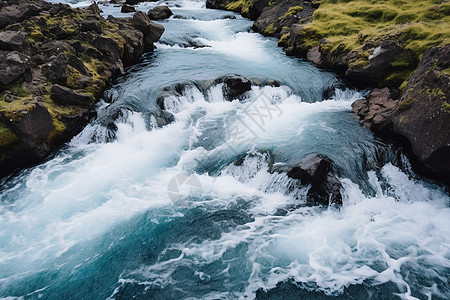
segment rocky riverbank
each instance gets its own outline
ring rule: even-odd
[[[132,18],[118,19],[111,17],[104,19],[100,14],[99,6],[94,4],[85,9],[75,9],[63,4],[53,4],[40,0],[13,0],[5,2],[0,0],[0,176],[10,174],[14,169],[24,167],[39,162],[83,129],[93,112],[93,106],[100,98],[110,81],[115,77],[124,73],[124,68],[138,62],[143,53],[153,50],[153,43],[158,41],[164,30],[163,26],[150,21],[148,15],[142,12],[135,13]]]
[[[388,0],[384,1],[340,0],[303,1],[287,0],[207,0],[207,7],[235,11],[254,20],[253,30],[265,35],[276,37],[287,54],[306,59],[321,68],[340,74],[347,84],[360,88],[375,88],[366,100],[357,101],[353,106],[355,112],[361,119],[363,125],[371,128],[374,132],[404,145],[411,150],[413,163],[417,170],[450,185],[450,124],[449,85],[450,2],[437,0],[401,1]]]

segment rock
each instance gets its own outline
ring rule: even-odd
[[[317,47],[313,47],[309,52],[308,50],[307,56],[307,60],[311,62],[316,65],[320,65],[321,63],[321,54],[319,50],[319,46],[315,46]]]
[[[99,7],[97,3],[95,2],[90,5],[90,6],[86,8],[87,11],[93,13],[95,15],[100,16],[101,11],[102,12]]]
[[[159,20],[166,19],[173,15],[173,14],[169,7],[167,6],[157,6],[147,12],[150,20]]]
[[[11,122],[10,125],[13,130],[20,140],[23,145],[30,148],[36,147],[39,144],[46,140],[51,131],[53,131],[53,120],[50,114],[44,105],[40,103],[35,103],[34,108],[24,114],[18,122]]]
[[[43,70],[44,74],[51,82],[64,84],[67,80],[67,73],[68,75],[67,68],[66,57],[64,53],[59,53],[57,56],[50,60],[50,62],[44,66]]]
[[[225,9],[225,7],[232,1],[228,0],[207,0],[206,3],[206,8],[215,9]]]
[[[312,184],[307,194],[307,203],[314,205],[321,205],[328,206],[332,204],[338,206],[342,205],[342,196],[340,191],[343,187],[333,172],[332,163],[327,157],[319,154],[311,154],[304,158],[296,165],[287,171],[287,175],[291,178],[299,180],[304,184]]]
[[[140,11],[134,14],[132,20],[131,19],[132,26],[142,32],[144,36],[144,51],[150,51],[154,49],[153,43],[159,40],[165,29],[162,25],[151,22],[147,14],[144,13]]]
[[[261,14],[264,8],[267,7],[270,1],[271,0],[255,0],[251,6],[249,8],[249,18],[252,20],[256,20]]]
[[[300,3],[296,0],[281,0],[275,1],[267,2],[266,6],[262,10],[252,27],[253,30],[266,35],[278,37],[281,37],[281,32],[283,28],[290,28],[293,24],[310,22],[315,9],[310,2],[307,1]],[[266,2],[261,0],[254,2],[254,6],[262,7]]]
[[[412,150],[420,164],[419,169],[428,175],[442,180],[450,186],[450,108],[449,104],[450,94],[450,75],[448,71],[450,67],[450,45],[438,47],[433,47],[424,54],[417,70],[413,73],[404,89],[398,106],[393,117],[393,132],[401,135],[408,140]]]
[[[38,14],[41,10],[41,8],[32,3],[20,3],[22,4],[8,6],[4,8],[0,11],[0,29],[5,27],[10,24],[16,23],[30,18]]]
[[[123,6],[122,4],[121,12],[123,13],[127,13],[136,12],[136,9],[132,6],[125,4]]]
[[[53,34],[58,39],[65,39],[69,37],[69,35],[61,26],[57,25],[53,26],[49,29],[49,32]]]
[[[384,88],[382,89],[375,89],[368,95],[366,99],[362,99],[355,101],[352,105],[353,112],[362,120],[362,124],[376,132],[380,133],[391,129],[392,125],[391,121],[392,115],[399,101],[391,99],[391,95],[388,88]]]
[[[93,99],[91,95],[77,93],[69,88],[56,84],[51,87],[51,98],[57,103],[61,105],[77,105],[87,107],[91,105],[93,101]]]
[[[18,81],[21,79],[26,80],[30,79],[31,75],[30,70],[30,61],[31,61],[30,57],[22,53],[16,51],[12,51],[12,52],[0,50],[0,86],[5,86]]]
[[[17,31],[3,31],[5,32],[0,32],[0,50],[18,51],[24,53],[29,54],[30,46],[28,42],[26,40],[26,33]]]
[[[102,31],[101,26],[97,21],[95,18],[89,18],[82,21],[80,29],[83,32],[94,31],[98,33],[101,33]]]
[[[224,77],[219,78],[216,82],[223,82],[223,86],[222,90],[225,100],[231,101],[237,99],[241,99],[244,93],[251,90],[251,81],[246,78],[236,74],[228,75]]]
[[[362,87],[375,87],[384,79],[386,75],[393,70],[392,64],[397,56],[401,52],[401,48],[397,42],[397,41],[388,39],[384,41],[374,50],[374,54],[369,58],[368,62],[366,61],[361,62],[357,57],[354,59],[350,59],[348,63],[348,68],[344,76],[351,82],[357,86]]]
[[[101,51],[109,58],[110,62],[116,62],[120,57],[120,51],[119,46],[114,40],[102,36],[98,36],[93,40],[92,44],[94,47]]]
[[[82,61],[77,57],[71,54],[67,60],[67,64],[79,71],[82,75],[88,75],[89,71]]]

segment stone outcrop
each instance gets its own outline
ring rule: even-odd
[[[222,91],[225,99],[231,101],[237,99],[241,99],[246,92],[251,90],[251,85],[252,85],[251,81],[244,77],[239,75],[234,74],[232,75],[228,75],[217,79],[216,82],[223,83]]]
[[[153,49],[153,43],[157,41],[164,31],[164,27],[150,21],[145,13],[136,13],[133,18],[118,19],[112,18],[106,20],[100,16],[100,9],[95,3],[85,9],[75,9],[63,4],[52,4],[39,0],[13,0],[0,7],[0,77],[0,176],[7,175],[14,169],[38,162],[65,142],[81,131],[89,119],[90,111],[113,77],[122,74],[125,67],[138,62],[143,53]]]
[[[173,15],[173,14],[169,7],[167,6],[157,6],[147,12],[150,20],[159,20],[166,19]]]
[[[311,205],[322,205],[327,206],[331,205],[340,206],[342,205],[342,196],[340,191],[343,187],[333,172],[332,163],[327,157],[317,154],[310,154],[293,167],[287,171],[287,175],[291,178],[299,180],[304,184],[310,184],[311,186],[307,193],[307,203]]]

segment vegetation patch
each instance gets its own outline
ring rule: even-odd
[[[376,44],[390,37],[395,38],[408,53],[409,57],[402,57],[394,62],[395,74],[389,74],[386,80],[398,86],[402,84],[416,67],[422,56],[428,49],[434,46],[450,43],[450,5],[449,1],[431,0],[415,0],[411,1],[391,0],[322,0],[320,6],[314,14],[313,20],[300,34],[306,49],[310,49],[318,45],[321,39],[325,39],[331,43],[321,49],[331,53],[340,47],[362,53],[372,50],[364,46],[368,44]]]
[[[0,147],[4,147],[12,144],[18,142],[18,138],[11,130],[7,125],[2,122],[0,122]]]
[[[225,9],[228,10],[240,13],[241,15],[245,17],[249,17],[249,8],[253,5],[253,1],[251,0],[240,0],[229,3],[225,7]]]

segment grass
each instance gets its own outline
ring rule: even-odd
[[[295,7],[290,7],[288,11],[282,16],[284,17],[280,17],[283,19],[289,16],[297,14],[299,12],[303,11],[303,7],[301,6],[293,6]]]
[[[11,130],[7,125],[2,122],[0,122],[0,147],[4,147],[12,144],[18,142],[18,138]]]
[[[249,7],[253,5],[253,1],[251,0],[240,0],[229,3],[225,7],[225,9],[228,10],[240,13],[241,15],[245,17],[249,17]]]
[[[386,80],[394,82],[398,86],[402,84],[416,67],[422,55],[430,48],[437,45],[450,43],[450,2],[441,0],[322,0],[320,6],[314,14],[312,23],[308,24],[300,34],[304,42],[305,48],[310,49],[318,45],[321,39],[325,39],[331,42],[321,49],[326,52],[333,52],[339,47],[358,52],[360,57],[368,59],[371,49],[366,49],[362,47],[369,42],[376,44],[389,37],[393,37],[400,42],[403,48],[410,54],[408,59],[402,58],[394,62],[395,74],[388,74]]]

